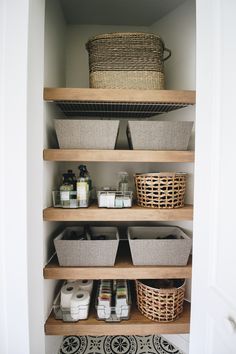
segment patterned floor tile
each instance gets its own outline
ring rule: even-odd
[[[70,336],[64,337],[58,354],[184,354],[180,351],[173,345],[165,339],[160,336],[154,335],[147,336],[78,336]]]

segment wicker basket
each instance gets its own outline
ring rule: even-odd
[[[137,204],[143,207],[158,208],[179,208],[184,206],[184,201],[186,186],[186,180],[187,174],[185,173],[162,172],[160,173],[136,174],[135,177],[136,192],[137,196]]]
[[[180,316],[183,311],[183,307],[185,290],[185,280],[179,280],[180,286],[171,288],[156,288],[146,285],[140,281],[136,279],[136,285],[137,303],[139,311],[146,317],[154,321],[159,322],[170,322],[176,320]]]
[[[164,89],[164,61],[170,57],[171,51],[165,47],[163,40],[158,35],[147,33],[116,33],[99,35],[89,40],[86,45],[89,55],[90,87],[95,88],[108,88],[131,89]],[[164,57],[165,51],[169,53]]]

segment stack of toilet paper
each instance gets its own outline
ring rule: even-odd
[[[75,321],[81,320],[83,319],[87,319],[92,289],[93,289],[93,280],[79,280],[75,281],[68,282],[62,286],[61,291],[61,303],[60,301],[62,312],[64,308],[65,309],[70,309],[71,318]]]

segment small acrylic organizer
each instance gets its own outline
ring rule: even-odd
[[[58,320],[61,320],[65,322],[77,322],[82,320],[76,320],[72,318],[71,313],[71,309],[69,308],[62,308],[60,304],[61,292],[59,291],[53,303],[53,310],[54,318]],[[83,319],[87,319],[88,317],[89,308],[90,304],[88,305],[80,305],[79,310],[80,308],[80,311],[87,314],[86,318]]]
[[[132,207],[133,192],[131,191],[124,191],[110,190],[108,191],[104,190],[102,191],[98,191],[97,194],[98,203],[98,207],[103,208],[128,208]]]
[[[52,193],[53,207],[58,208],[77,208],[88,207],[89,205],[89,194],[88,192],[86,200],[80,201],[77,198],[77,191],[52,191]]]
[[[132,305],[130,285],[128,281],[127,281],[127,305],[118,306],[120,307],[115,306],[115,296],[113,293],[112,297],[111,306],[108,307],[104,305],[99,305],[98,303],[99,291],[99,285],[97,290],[95,303],[96,311],[97,315],[96,316],[97,320],[111,323],[114,322],[120,322],[123,320],[130,320],[131,303]]]

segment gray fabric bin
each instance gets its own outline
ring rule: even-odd
[[[193,122],[183,121],[128,121],[127,134],[129,145],[131,149],[151,150],[177,150],[175,151],[187,150],[190,138],[193,125]]]
[[[167,265],[176,266],[178,265],[183,266],[187,264],[191,249],[192,242],[191,238],[184,233],[180,228],[176,227],[163,226],[157,227],[128,227],[128,238],[131,251],[132,259],[134,265]],[[170,234],[178,236],[178,239],[160,239]]]
[[[78,149],[114,149],[115,147],[118,134],[119,122],[118,120],[81,120],[59,119],[55,119],[54,122],[56,132],[59,145],[60,148],[69,149],[77,148]]]
[[[106,235],[107,239],[105,240],[68,240],[68,233],[72,230],[83,234],[84,228],[82,227],[68,227],[59,235],[54,239],[54,243],[60,266],[112,266],[114,265],[118,247],[119,239],[119,235],[117,227],[91,227],[92,235]]]

